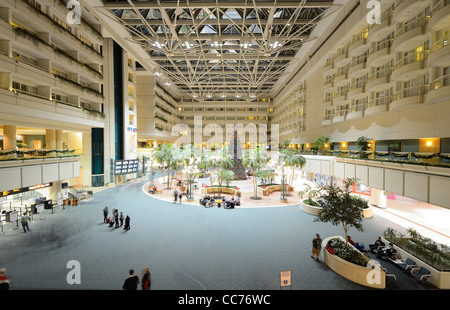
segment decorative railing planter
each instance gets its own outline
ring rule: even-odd
[[[323,259],[327,266],[335,272],[348,280],[364,286],[373,288],[382,289],[386,288],[386,273],[381,269],[373,269],[369,267],[365,267],[354,264],[343,259],[334,254],[329,253],[325,248],[325,247],[329,240],[338,238],[345,242],[344,238],[340,236],[332,236],[334,237],[329,237],[323,240],[322,245],[323,251]],[[378,277],[376,277],[374,281],[372,281],[374,272],[379,272]],[[361,253],[361,254],[368,263],[370,259]],[[350,252],[352,250],[359,251],[350,245],[349,250]]]

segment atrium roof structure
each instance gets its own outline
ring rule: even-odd
[[[171,84],[184,93],[199,101],[212,99],[237,97],[250,101],[262,96],[270,96],[279,80],[294,60],[299,50],[308,41],[314,39],[312,33],[317,24],[321,21],[327,9],[333,5],[333,1],[299,0],[270,1],[250,0],[203,1],[199,0],[111,1],[103,0],[104,8],[110,11],[129,33],[133,41],[139,44],[148,54],[157,67],[156,74],[164,76],[167,85]]]

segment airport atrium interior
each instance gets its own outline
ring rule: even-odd
[[[369,289],[438,290],[450,289],[450,17],[450,0],[127,0],[0,0],[0,284],[15,289],[121,289],[132,268],[144,284],[144,266],[151,270],[151,288],[157,290],[365,290]],[[320,239],[317,261],[313,244]],[[374,246],[378,236],[387,248]]]

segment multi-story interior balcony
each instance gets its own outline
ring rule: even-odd
[[[392,47],[395,52],[403,52],[411,49],[428,39],[429,33],[426,27],[429,20],[429,16],[425,15],[420,17],[415,17],[401,25],[399,29],[396,30],[396,36],[394,41]]]
[[[428,68],[426,64],[430,51],[428,50],[423,50],[423,48],[419,48],[404,54],[401,58],[396,61],[391,77],[391,81],[410,79],[416,76],[421,75],[428,71]]]
[[[389,111],[389,106],[393,100],[393,96],[382,96],[384,97],[379,97],[373,98],[369,101],[368,105],[364,112],[365,116],[372,116]]]
[[[323,126],[331,125],[333,121],[334,109],[327,109],[326,111],[325,109],[324,115],[322,119],[321,124]]]
[[[338,87],[349,83],[351,79],[350,78],[348,74],[348,70],[350,69],[350,65],[352,64],[348,63],[345,67],[339,67],[337,70],[334,81],[334,86]]]
[[[429,22],[429,29],[432,31],[436,31],[447,28],[450,26],[450,0],[440,0],[436,2],[436,4],[432,7],[431,16]]]
[[[347,94],[348,99],[351,100],[356,100],[367,96],[366,89],[366,80],[359,80],[351,85],[350,89]]]
[[[376,67],[381,65],[387,62],[389,59],[394,57],[391,53],[391,48],[393,41],[394,40],[391,38],[380,41],[378,41],[372,44],[372,48],[370,49],[370,53],[368,57],[367,58],[367,65],[371,67]]]
[[[447,103],[450,99],[450,74],[448,74],[437,78],[437,79],[431,82],[430,87],[430,91],[427,95],[427,101],[430,103],[434,103],[447,101]],[[447,69],[446,71],[450,71],[450,70]]]
[[[393,15],[394,20],[400,21],[409,19],[415,15],[415,12],[417,12],[421,10],[426,8],[429,5],[430,1],[428,0],[396,0],[395,5],[395,9]]]
[[[333,58],[328,58],[323,68],[323,74],[326,75],[331,75],[335,73],[336,71],[335,63]]]
[[[433,45],[431,48],[430,54],[428,58],[428,64],[431,66],[442,66],[450,63],[450,36],[449,32],[445,32],[447,33],[442,37],[437,39],[437,40]]]
[[[353,37],[353,38],[348,48],[348,53],[349,57],[354,57],[361,54],[363,52],[368,49],[368,43],[367,38],[368,34],[368,30],[366,29],[365,31]]]
[[[334,66],[337,67],[343,67],[347,65],[351,62],[351,57],[349,57],[348,50],[349,45],[346,46],[341,48],[340,48],[337,53],[334,59]]]
[[[341,105],[346,104],[349,102],[348,95],[349,87],[345,86],[346,87],[342,87],[338,88],[336,92],[334,93],[333,104],[337,106],[337,105]]]
[[[327,75],[329,76],[325,76],[324,81],[324,85],[323,83],[322,90],[325,91],[330,91],[334,89],[335,87],[334,82],[335,76],[333,75]]]
[[[380,91],[387,88],[391,87],[391,79],[390,79],[393,68],[394,67],[384,67],[380,70],[378,70],[374,69],[372,73],[370,74],[369,79],[366,85],[366,90],[369,92],[373,92]]]
[[[415,86],[404,87],[399,89],[395,92],[393,100],[389,108],[390,111],[396,111],[408,108],[410,108],[422,105],[425,101],[425,97],[429,91],[429,85],[413,85]]]
[[[360,118],[364,116],[365,109],[367,108],[368,102],[368,97],[366,96],[367,97],[356,100],[353,100],[349,108],[346,116],[346,120],[350,120]]]
[[[369,71],[369,67],[367,64],[368,50],[367,52],[357,57],[355,57],[349,68],[348,73],[349,78],[355,78],[363,75],[368,73]]]
[[[325,94],[325,95],[323,99],[323,105],[327,107],[332,106],[333,104],[334,92],[328,92],[326,93]]]
[[[389,10],[383,12],[381,15],[380,23],[375,23],[369,26],[368,35],[368,41],[371,42],[375,42],[379,41],[384,38],[388,35],[395,30],[395,24],[392,19],[393,13],[393,9],[387,9]]]
[[[14,11],[13,22],[18,21],[24,28],[31,29],[38,33],[46,33],[50,34],[54,43],[68,50],[78,51],[83,58],[88,58],[97,63],[103,63],[103,57],[100,51],[100,46],[103,41],[102,35],[87,27],[85,23],[81,23],[79,29],[77,29],[77,34],[72,33],[69,26],[61,19],[57,16],[65,16],[67,13],[67,8],[55,1],[56,5],[52,9],[53,16],[34,6],[31,1],[18,0],[14,2]],[[89,40],[85,39],[89,35]]]
[[[337,105],[336,108],[335,113],[333,117],[333,123],[337,123],[344,122],[346,119],[347,114],[348,110],[348,104]]]

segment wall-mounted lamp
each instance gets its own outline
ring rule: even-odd
[[[430,147],[432,146],[432,141],[427,141],[426,144],[429,148]]]

